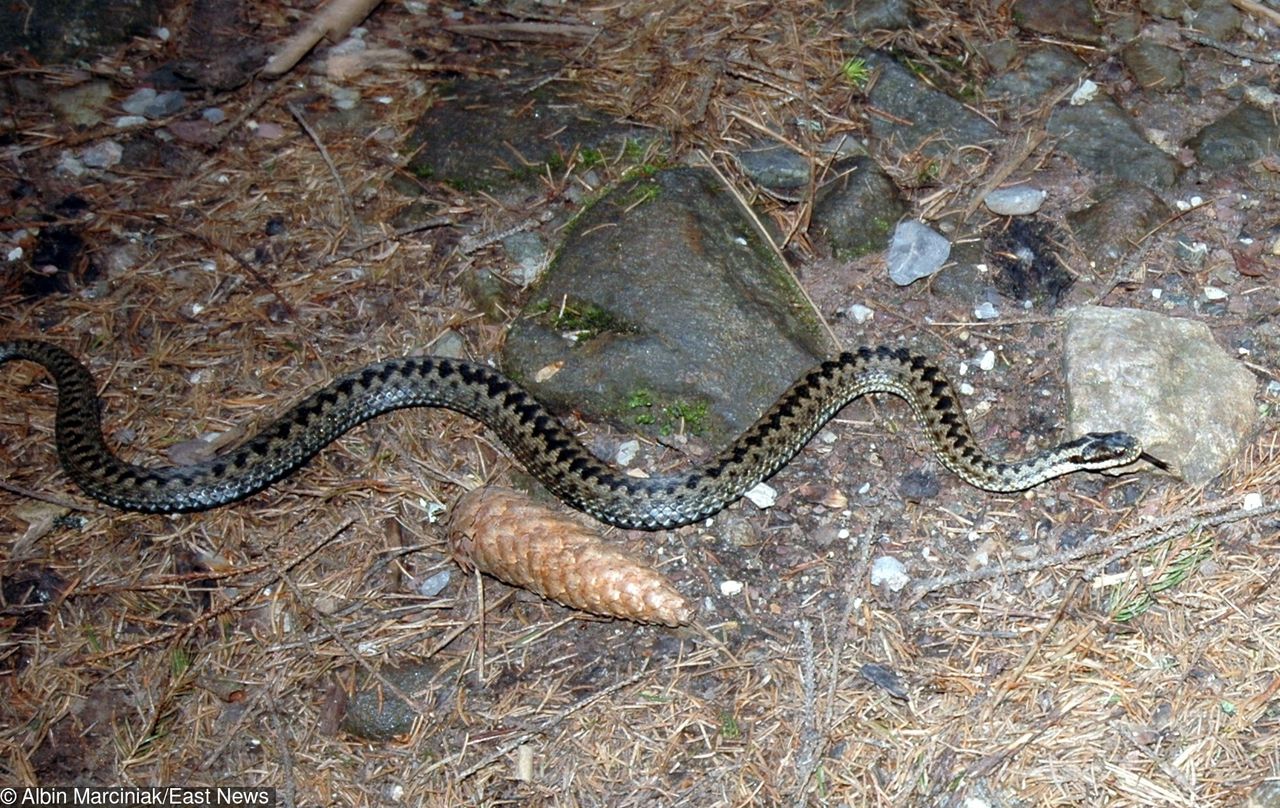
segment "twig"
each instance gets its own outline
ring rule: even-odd
[[[46,493],[25,488],[6,481],[0,480],[0,490],[4,490],[22,497],[36,500],[52,504],[72,510],[98,514],[105,513],[103,509],[84,504],[53,494]]]
[[[1184,38],[1201,45],[1219,50],[1242,59],[1246,59],[1261,63],[1272,64],[1280,62],[1280,58],[1273,55],[1265,54],[1229,44],[1192,30],[1185,30],[1180,33]]]
[[[263,69],[263,74],[272,77],[278,77],[291,69],[322,39],[327,37],[332,42],[339,42],[348,31],[371,13],[382,0],[332,0],[323,9],[279,48]]]
[[[318,134],[310,125],[301,108],[290,100],[285,106],[314,144],[329,169],[340,197],[348,219],[358,239],[364,240],[363,228],[356,214],[355,207],[341,175]]]
[[[834,726],[836,698],[843,655],[853,610],[861,595],[866,579],[874,532],[869,526],[863,534],[859,543],[859,555],[848,581],[845,601],[831,654],[831,660],[825,706],[820,727],[815,726],[812,750],[808,728],[803,732],[801,752],[797,756],[800,772],[794,797],[795,806],[805,806],[805,791],[827,747]],[[803,673],[805,679],[806,719],[809,715],[809,675],[807,670]],[[807,641],[805,665],[812,664],[808,657],[812,643]],[[807,636],[808,627],[806,623],[801,625]]]
[[[969,572],[959,572],[924,580],[915,586],[907,605],[916,603],[929,593],[944,588],[1053,567],[1088,556],[1101,553],[1145,536],[1143,540],[1109,558],[1106,563],[1203,527],[1210,527],[1280,513],[1280,503],[1246,511],[1236,502],[1220,501],[1200,506],[1189,511],[1175,513],[1146,525],[1140,525],[1117,535],[1101,537],[1044,558],[1004,565],[990,566]]]
[[[283,786],[281,790],[282,803],[285,808],[295,808],[297,784],[294,773],[293,758],[290,748],[290,744],[279,716],[280,707],[273,695],[270,699],[270,705],[269,716],[279,749],[279,755],[282,773]]]
[[[800,747],[796,755],[796,765],[799,770],[795,798],[796,808],[803,808],[805,804],[805,789],[818,765],[824,734],[818,727],[817,708],[817,689],[815,652],[809,619],[800,621],[802,655],[800,660],[803,691],[803,703],[801,719]]]
[[[1231,0],[1233,4],[1239,9],[1248,13],[1266,17],[1273,23],[1280,24],[1280,12],[1279,12],[1253,0]]]
[[[1050,635],[1066,613],[1067,609],[1078,593],[1080,586],[1081,578],[1074,578],[1062,598],[1057,609],[1047,625],[1038,633],[1034,642],[1015,670],[1002,680],[996,689],[996,695],[995,702],[999,702],[1004,693],[1008,692],[1021,677],[1039,652],[1045,641]]]
[[[1242,520],[1280,512],[1280,502],[1272,505],[1250,510],[1237,509],[1201,520],[1193,521],[1175,526],[1167,531],[1160,531],[1127,547],[1122,547],[1087,569],[1083,575],[1084,580],[1090,581],[1105,570],[1110,564],[1134,553],[1153,547],[1166,541],[1196,530],[1220,526]]]
[[[354,246],[332,255],[323,261],[321,265],[328,266],[343,260],[353,258],[358,254],[379,245],[399,239],[407,235],[426,230],[450,226],[456,224],[454,219],[447,217],[437,217],[399,228],[389,233],[370,238]]]

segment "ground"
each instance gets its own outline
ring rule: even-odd
[[[940,472],[899,403],[854,404],[772,482],[782,496],[767,512],[741,502],[706,524],[661,533],[611,532],[606,537],[650,558],[699,609],[695,625],[676,630],[589,617],[489,580],[463,576],[446,554],[440,511],[480,481],[520,482],[520,471],[475,421],[434,411],[391,415],[352,433],[290,480],[235,506],[186,516],[125,515],[82,498],[58,468],[52,433],[54,394],[35,365],[10,363],[0,372],[3,557],[3,779],[22,784],[273,785],[284,804],[563,805],[1235,805],[1277,771],[1280,670],[1275,511],[1240,512],[1245,494],[1272,496],[1280,473],[1274,417],[1222,478],[1201,489],[1151,475],[1064,479],[1024,495],[990,495]],[[185,46],[144,37],[84,64],[10,66],[4,228],[32,259],[4,275],[0,338],[44,335],[85,358],[101,383],[106,435],[129,456],[176,461],[198,435],[228,432],[228,443],[342,369],[426,349],[443,336],[474,358],[494,357],[512,309],[500,303],[484,314],[472,290],[479,269],[496,272],[500,301],[520,302],[493,234],[572,204],[573,171],[550,172],[515,199],[405,176],[400,145],[447,75],[490,75],[511,50],[568,59],[565,71],[599,110],[672,133],[673,154],[707,153],[733,181],[741,178],[724,154],[796,108],[776,105],[778,86],[808,88],[798,107],[834,109],[858,133],[865,118],[839,74],[842,34],[828,30],[823,4],[580,8],[565,13],[608,36],[513,43],[511,29],[489,29],[490,40],[441,30],[439,20],[495,23],[479,8],[381,7],[367,23],[369,40],[416,54],[351,80],[362,102],[343,112],[303,66],[282,81],[208,93],[234,123],[222,139],[154,138],[164,119],[126,137],[104,122],[81,128],[49,116],[44,97],[100,76],[127,97],[135,81]],[[923,333],[952,364],[995,350],[1002,370],[973,378],[978,437],[1013,454],[1053,441],[1063,411],[1057,314],[976,323],[969,306],[922,288],[892,286],[873,256],[840,269],[802,236],[807,207],[762,196],[754,201],[782,235],[800,281],[846,345]],[[978,10],[965,25],[927,3],[916,12],[941,27],[882,35],[876,43],[943,60],[970,53],[969,41],[1016,34],[1009,14]],[[420,716],[410,729],[384,741],[359,738],[345,723],[353,691],[369,677],[411,696]],[[871,586],[867,569],[881,555],[903,559],[916,579],[1001,564],[1002,574],[920,592]],[[893,166],[919,213],[966,203],[981,177],[911,185],[919,166]],[[109,174],[69,171],[61,155],[113,139],[125,144],[126,162]],[[269,44],[287,34],[293,21],[274,7],[241,9],[239,35]],[[720,48],[724,80],[707,87],[682,55],[702,47]],[[1232,337],[1270,316],[1257,308],[1209,322]],[[1146,301],[1161,276],[1109,293],[1108,306]],[[1173,569],[1185,578],[1124,618]],[[440,595],[421,595],[422,582],[445,570],[452,578]],[[1165,542],[1111,559],[1109,550],[1157,535]],[[843,311],[874,300],[877,318],[856,324]],[[1020,572],[1007,566],[1062,553],[1062,562]],[[410,664],[426,674],[406,688],[394,672]],[[559,10],[521,14],[521,22],[560,22]],[[772,42],[755,39],[762,14],[777,33]],[[939,491],[922,497],[903,487],[904,478]],[[1076,181],[1047,164],[1045,183]],[[425,216],[405,216],[415,197]]]

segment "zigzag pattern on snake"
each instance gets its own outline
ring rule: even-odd
[[[648,478],[631,477],[596,457],[524,388],[483,364],[432,356],[407,357],[373,364],[340,377],[305,398],[236,448],[195,465],[154,468],[124,462],[108,447],[101,429],[94,377],[73,355],[50,343],[33,340],[0,341],[0,364],[21,358],[43,365],[57,384],[56,446],[63,469],[88,495],[120,509],[162,513],[205,510],[246,498],[297,470],[329,443],[366,420],[390,411],[410,407],[443,407],[474,417],[489,427],[527,470],[560,499],[606,523],[628,528],[655,529],[677,527],[712,515],[784,466],[838,410],[855,398],[872,393],[891,393],[908,401],[940,462],[970,484],[991,491],[1019,491],[1073,471],[1107,469],[1149,458],[1135,438],[1123,432],[1091,433],[1013,463],[988,458],[977,446],[956,397],[941,371],[925,358],[904,349],[877,347],[843,353],[803,374],[755,424],[715,457],[683,472]]]

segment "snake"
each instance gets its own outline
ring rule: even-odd
[[[390,411],[415,407],[446,408],[481,421],[540,483],[565,503],[611,526],[651,530],[674,528],[710,517],[786,465],[837,412],[855,398],[879,392],[906,399],[940,463],[971,485],[992,492],[1020,492],[1074,471],[1101,471],[1145,459],[1162,468],[1160,461],[1146,454],[1139,440],[1126,432],[1091,432],[1013,462],[994,459],[979,449],[956,395],[940,369],[926,357],[901,347],[864,347],[827,359],[802,375],[752,426],[712,458],[679,472],[637,478],[597,457],[523,386],[484,364],[440,356],[409,356],[371,364],[340,376],[304,398],[239,445],[195,464],[162,467],[142,466],[122,460],[107,444],[102,430],[97,386],[89,370],[74,355],[48,341],[20,339],[0,342],[0,364],[25,359],[44,367],[56,386],[55,446],[63,471],[89,496],[121,510],[157,513],[200,512],[245,499],[298,470],[326,446],[365,421]]]

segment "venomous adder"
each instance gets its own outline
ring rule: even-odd
[[[209,509],[247,497],[295,471],[333,440],[372,417],[406,407],[442,407],[460,412],[485,423],[528,470],[562,500],[604,522],[627,528],[662,529],[694,522],[715,513],[785,465],[836,412],[853,399],[869,393],[892,393],[908,401],[942,464],[974,486],[991,491],[1018,491],[1077,470],[1102,470],[1144,459],[1163,465],[1144,453],[1137,439],[1123,432],[1091,433],[1017,462],[994,461],[979,450],[953,391],[940,370],[923,357],[903,349],[879,347],[844,353],[806,372],[751,428],[715,457],[684,472],[648,478],[630,477],[595,457],[528,392],[499,373],[481,364],[433,356],[409,357],[373,364],[339,377],[304,399],[239,447],[194,465],[150,469],[121,461],[107,445],[101,430],[96,384],[87,369],[67,351],[41,340],[0,341],[0,364],[20,358],[42,364],[57,384],[56,445],[63,469],[88,495],[121,509],[149,512],[177,512]]]

